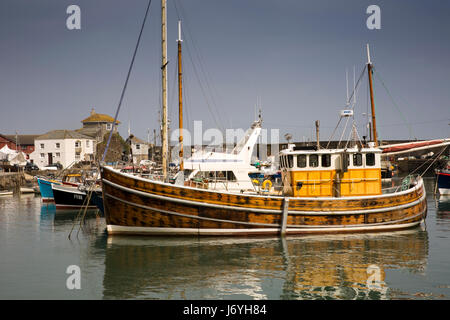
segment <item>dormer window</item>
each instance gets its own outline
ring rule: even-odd
[[[106,130],[110,131],[112,128],[112,124],[111,123],[107,123],[106,126]]]

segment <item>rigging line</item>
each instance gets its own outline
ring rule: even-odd
[[[338,143],[338,147],[339,147],[341,142],[346,130],[350,117],[347,117],[347,118],[342,134],[340,139]]]
[[[359,85],[361,78],[362,80],[362,76],[363,76],[367,66],[364,66],[364,67],[358,80],[355,86],[349,99],[349,101],[351,101]],[[354,109],[354,104],[353,107],[352,109]]]
[[[349,132],[349,133],[344,149],[347,149],[349,141],[350,141],[353,133],[351,129]]]
[[[199,49],[194,40],[190,31],[189,24],[188,20],[186,23],[188,33],[198,58],[199,64],[202,71],[205,77],[206,86],[207,86],[210,92],[210,97],[214,106],[219,117],[222,118],[222,116],[220,110],[221,110],[218,106],[216,100],[214,96],[219,96],[218,92],[215,86],[214,85],[213,81],[211,81],[211,75],[210,73],[203,62],[204,60]],[[180,3],[180,7],[182,11],[185,11],[183,6],[181,2]]]
[[[186,129],[190,132],[192,132],[191,116],[190,103],[190,97],[188,96],[189,86],[189,77],[187,77],[187,79],[185,74],[184,77],[185,81],[184,81],[183,85],[186,89],[187,90],[183,90],[183,114],[186,114],[186,123],[185,121]]]
[[[363,146],[363,144],[360,136],[357,129],[356,124],[356,120],[355,122],[354,120],[353,125],[355,127],[355,131],[356,139],[357,137],[358,141],[355,141],[355,143],[359,141],[360,144],[362,148]]]
[[[326,147],[327,150],[332,139],[334,135],[342,119],[342,117],[340,117],[340,118],[337,125],[336,126],[331,136],[330,137]]]
[[[408,122],[406,118],[403,114],[398,106],[395,102],[390,92],[383,81],[381,77],[375,68],[372,69],[374,70],[378,80],[379,80],[386,91],[391,101],[397,109],[397,110],[400,114],[403,120],[408,128],[410,134],[410,138],[414,137],[413,136],[411,125]]]
[[[184,37],[191,39],[187,43],[191,43],[197,57],[199,66],[205,78],[205,83],[207,88],[211,92],[208,97],[205,90],[193,59],[193,55],[191,53],[190,46],[186,46],[186,48],[194,70],[194,72],[198,81],[203,95],[206,101],[207,105],[212,117],[214,122],[215,122],[216,126],[224,132],[224,128],[220,124],[221,122],[217,120],[215,114],[216,112],[220,119],[220,113],[218,110],[217,104],[215,103],[211,88],[209,83],[208,76],[202,63],[201,56],[193,38],[190,31],[188,20],[184,20],[187,22],[185,24],[186,26],[182,31]],[[175,7],[178,17],[180,17],[176,3],[174,0]],[[180,2],[180,11],[184,9]],[[188,38],[185,33],[184,29],[188,30],[187,31]],[[214,114],[212,106],[216,109]],[[186,16],[186,14],[183,15]]]
[[[140,42],[143,31],[148,14],[151,3],[151,0],[149,0],[147,7],[142,25],[140,31],[137,41],[136,45],[130,65],[127,75],[125,83],[122,91],[117,110],[116,111],[114,120],[104,152],[102,158],[101,162],[104,162],[105,157],[108,150],[112,135],[113,134],[116,123],[121,106],[123,99],[128,83],[129,79],[134,63],[137,51],[139,47]]]

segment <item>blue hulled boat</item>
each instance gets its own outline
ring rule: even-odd
[[[60,181],[48,179],[41,177],[36,177],[37,179],[38,184],[42,199],[45,202],[54,201],[54,197],[51,185],[54,184],[60,185],[62,184]]]

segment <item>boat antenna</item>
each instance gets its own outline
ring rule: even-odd
[[[346,92],[347,96],[346,103],[347,107],[349,104],[349,95],[348,80],[348,70],[346,67]]]
[[[375,147],[378,147],[378,143],[376,127],[375,108],[374,100],[373,85],[372,74],[373,76],[373,65],[371,61],[369,44],[367,44],[367,56],[368,60],[367,65],[369,81],[370,93],[371,108],[372,116],[372,124],[373,136],[373,140],[375,144]]]
[[[357,92],[356,81],[355,83],[356,79],[356,68],[357,67],[353,66],[353,82],[354,88],[353,101],[354,107],[356,104],[356,96]]]

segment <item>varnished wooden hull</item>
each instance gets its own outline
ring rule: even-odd
[[[410,228],[418,225],[425,219],[427,208],[423,180],[419,180],[416,186],[402,192],[377,196],[332,198],[290,198],[226,193],[180,186],[148,180],[121,173],[108,167],[102,167],[102,183],[105,215],[108,233],[162,235],[265,235],[283,233],[289,234],[361,232],[383,231]]]

